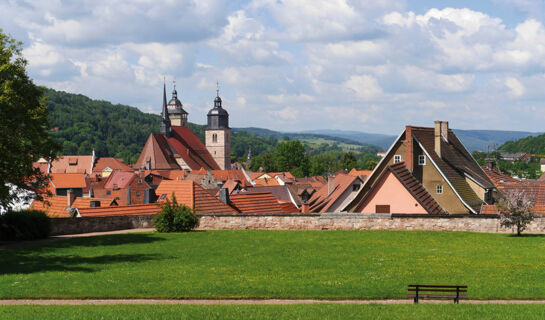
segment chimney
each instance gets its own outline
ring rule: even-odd
[[[484,161],[486,161],[486,166],[489,170],[493,170],[494,168],[494,163],[493,159],[489,158],[488,158]]]
[[[70,208],[74,202],[75,200],[75,195],[73,189],[68,189],[67,192],[67,207]]]
[[[332,174],[331,173],[328,177],[328,197],[335,189],[335,176]]]
[[[405,151],[406,149],[405,159],[406,165],[411,173],[413,170],[413,161],[414,157],[413,152],[413,144],[412,131],[412,127],[410,126],[406,126],[405,135]]]
[[[448,141],[448,122],[446,121],[435,121],[434,124],[435,124],[434,129],[434,145],[436,154],[440,157],[441,157],[441,139],[444,139],[447,143]]]
[[[127,205],[130,205],[131,203],[131,190],[130,185],[127,189]]]
[[[230,200],[229,199],[229,193],[227,188],[221,188],[219,192],[219,200],[220,200],[226,204],[229,205]]]
[[[309,204],[306,202],[304,202],[301,207],[301,213],[309,213]]]

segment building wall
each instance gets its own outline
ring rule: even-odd
[[[360,185],[360,189],[363,184],[363,180],[362,182],[359,178],[352,183],[330,207],[328,211],[331,212],[339,212],[347,206],[355,197],[358,193],[359,189],[357,191],[353,191],[353,185],[358,184]]]
[[[428,213],[426,211],[411,194],[391,172],[387,172],[385,177],[371,193],[364,203],[363,208],[360,212],[365,213],[376,213],[376,205],[389,205],[391,214],[392,213],[423,214]]]
[[[473,190],[481,200],[485,201],[485,196],[486,190],[480,186],[472,180],[466,177],[466,181],[468,184]]]
[[[220,129],[216,130],[205,130],[205,144],[207,149],[218,165],[222,170],[230,170],[231,166],[231,129]],[[217,142],[213,142],[213,136],[215,133],[217,136]]]

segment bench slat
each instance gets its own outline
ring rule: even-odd
[[[409,284],[408,287],[417,287],[422,288],[426,287],[433,288],[467,288],[467,285],[421,285]]]
[[[455,299],[456,297],[456,295],[443,295],[425,294],[419,294],[418,297],[421,298],[450,298]],[[411,298],[415,298],[416,296],[416,294],[407,294],[407,297]],[[466,295],[459,295],[458,299],[459,297],[460,299],[464,298],[468,298],[467,297]]]
[[[458,289],[460,290],[452,289],[429,289],[419,288],[418,291],[421,292],[467,292],[467,289]],[[415,287],[414,289],[411,288],[407,290],[411,292],[415,292],[417,291]]]

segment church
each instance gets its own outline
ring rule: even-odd
[[[184,110],[182,103],[179,99],[175,85],[171,99],[167,104],[166,87],[164,83],[163,94],[163,103],[161,115],[160,133],[151,133],[142,151],[136,164],[136,168],[148,170],[184,170],[189,171],[202,169],[209,170],[231,170],[231,152],[230,148],[231,138],[231,130],[229,126],[229,114],[222,106],[222,101],[219,95],[219,88],[212,108],[207,115],[207,126],[205,130],[205,144],[187,127],[188,119],[188,112]]]

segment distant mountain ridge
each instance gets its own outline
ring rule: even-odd
[[[537,136],[541,134],[536,132],[514,131],[492,130],[472,130],[452,129],[461,141],[470,152],[477,151],[487,151],[489,146],[491,150],[500,148],[504,143],[528,137]],[[393,135],[388,135],[353,131],[335,130],[325,129],[323,130],[318,130],[302,131],[306,133],[321,134],[340,137],[372,145],[380,146],[384,149],[388,149],[397,137]]]

